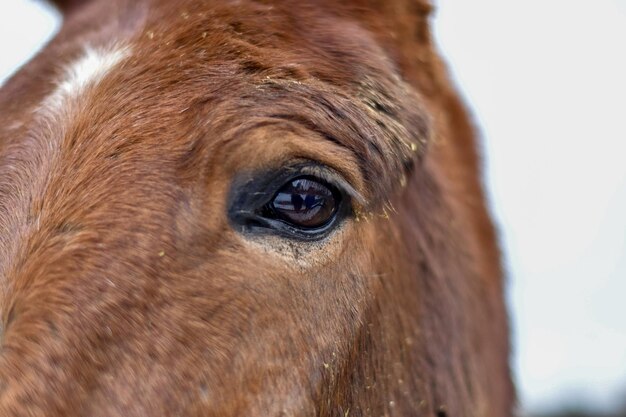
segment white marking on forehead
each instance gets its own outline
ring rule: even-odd
[[[43,106],[51,110],[57,110],[69,100],[75,99],[85,92],[88,87],[96,85],[102,78],[126,57],[130,55],[130,48],[126,46],[118,46],[106,48],[98,48],[87,47],[83,56],[68,66],[66,68],[63,79],[59,83],[57,88],[45,101]]]

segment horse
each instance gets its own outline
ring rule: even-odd
[[[450,416],[504,417],[510,415],[516,398],[510,375],[507,313],[503,295],[505,282],[496,232],[485,201],[475,128],[439,54],[430,29],[434,6],[425,0],[218,0],[55,0],[64,22],[55,38],[4,85],[0,96],[0,415],[8,417],[149,416]]]

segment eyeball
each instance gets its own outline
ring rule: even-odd
[[[266,207],[266,212],[278,219],[294,227],[306,230],[320,228],[331,222],[338,210],[341,195],[331,186],[313,177],[301,177],[291,180],[281,187]]]

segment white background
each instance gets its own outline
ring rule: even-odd
[[[435,22],[435,36],[466,99],[470,104],[484,139],[486,175],[493,210],[499,225],[509,273],[509,298],[513,320],[514,357],[513,366],[524,410],[536,412],[554,409],[568,401],[607,411],[626,400],[626,0],[440,0]],[[33,54],[60,24],[55,14],[28,0],[0,0],[0,82]]]
[[[514,319],[515,369],[524,406],[534,411],[553,407],[562,400],[591,404],[605,410],[626,400],[626,0],[441,0],[435,33],[471,106],[485,138],[488,183],[495,213],[499,221],[511,279],[510,296]]]

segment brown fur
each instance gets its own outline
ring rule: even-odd
[[[451,416],[504,417],[510,415],[514,397],[508,369],[508,335],[501,268],[495,233],[485,206],[473,129],[432,43],[429,26],[430,6],[422,1],[329,1],[94,0],[73,8],[73,2],[59,2],[66,12],[64,26],[56,38],[1,90],[0,101],[0,309],[0,416]],[[278,237],[247,238],[231,227],[226,214],[228,196],[236,178],[304,159],[318,161],[341,173],[365,198],[342,228],[321,243],[288,242]],[[81,105],[53,116],[37,109],[62,77],[61,66],[79,57],[84,44],[100,45],[119,39],[132,46],[132,54],[82,95]]]

